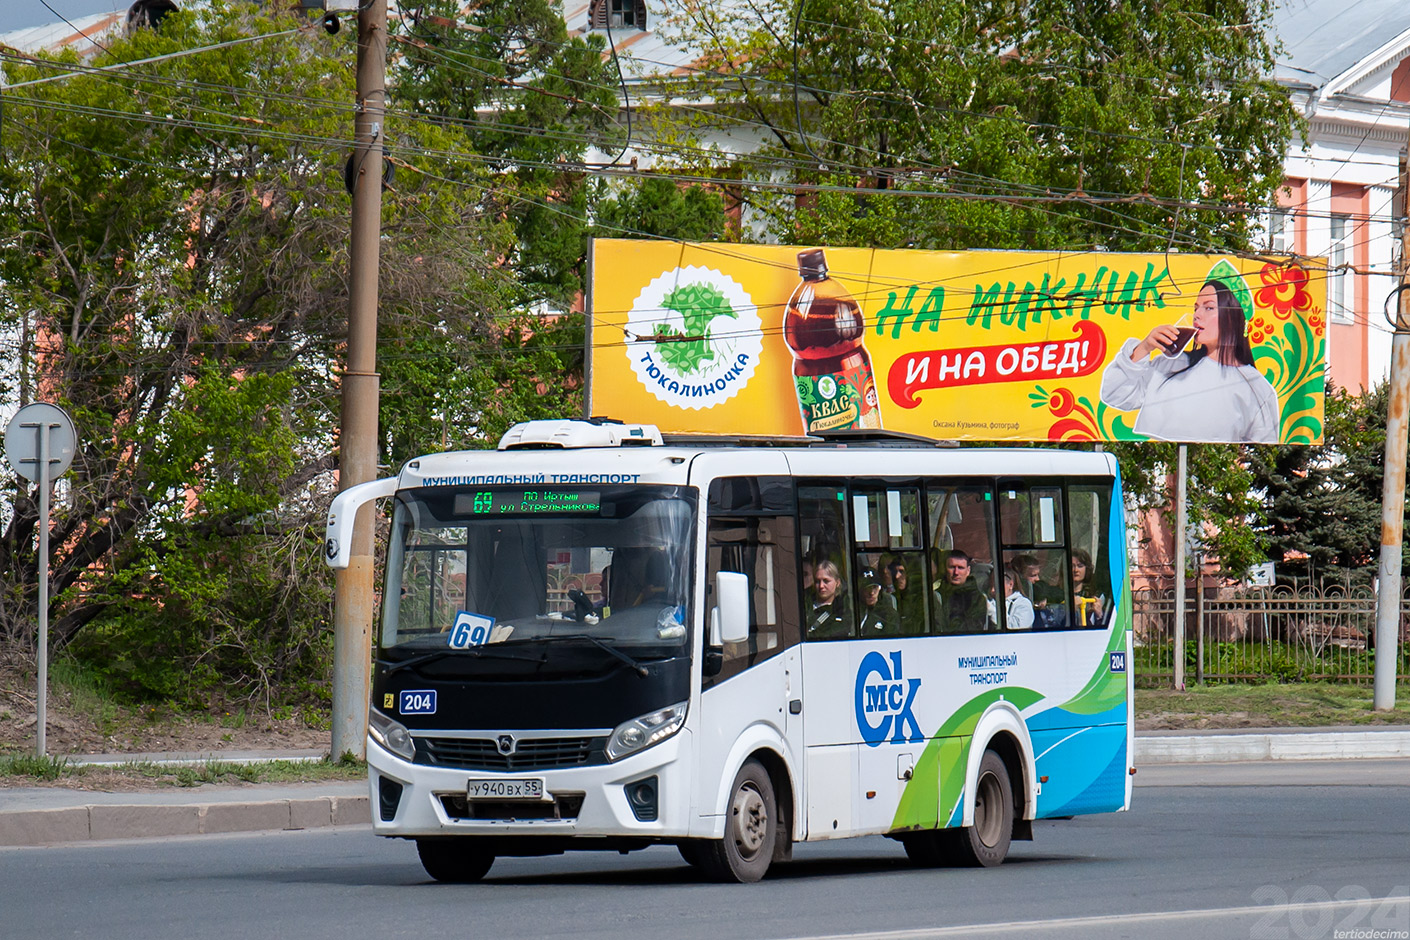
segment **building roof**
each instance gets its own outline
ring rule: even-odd
[[[125,8],[121,11],[94,14],[34,27],[26,28],[0,34],[0,46],[7,46],[27,54],[32,54],[42,50],[56,52],[66,48],[72,48],[82,57],[88,57],[100,50],[99,46],[90,40],[103,43],[108,35],[121,29],[125,23],[127,12]]]
[[[637,81],[666,76],[688,74],[700,54],[699,50],[683,48],[668,38],[668,32],[661,29],[672,13],[673,5],[665,0],[646,0],[647,29],[623,28],[594,30],[589,29],[589,0],[563,0],[564,21],[570,35],[580,36],[593,31],[614,46],[626,81]]]
[[[1381,48],[1396,44],[1397,39],[1410,44],[1410,5],[1403,0],[1279,0],[1274,12],[1273,29],[1283,48],[1277,55],[1276,77],[1281,81],[1321,87],[1361,64]]]

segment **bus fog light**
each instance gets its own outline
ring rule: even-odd
[[[685,722],[687,703],[684,702],[649,713],[621,724],[610,735],[606,749],[606,755],[609,761],[614,761],[664,740],[679,731]]]
[[[654,775],[649,777],[626,784],[625,790],[631,810],[638,821],[645,822],[655,821],[658,817],[658,778]]]
[[[374,708],[369,711],[369,735],[386,749],[407,761],[413,761],[415,754],[414,744],[409,731],[405,726]]]

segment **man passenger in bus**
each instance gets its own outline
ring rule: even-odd
[[[1033,627],[1035,616],[1033,605],[1026,596],[1017,590],[1018,574],[1013,568],[1004,568],[1004,580],[1006,624],[1008,630],[1029,630]]]
[[[813,583],[809,593],[807,608],[807,633],[810,638],[825,639],[848,637],[852,632],[852,616],[838,566],[833,561],[824,559],[813,567]]]
[[[955,549],[945,553],[945,580],[940,590],[941,607],[940,628],[943,633],[975,632],[984,630],[987,620],[987,606],[985,598],[972,576],[971,557],[963,550]]]
[[[873,569],[864,569],[861,574],[859,595],[858,628],[860,637],[894,635],[898,632],[896,612],[887,599],[884,599],[880,579]]]
[[[922,593],[923,588],[912,584],[910,573],[903,560],[898,558],[891,560],[887,567],[891,577],[900,634],[909,636],[926,634],[925,609]]]

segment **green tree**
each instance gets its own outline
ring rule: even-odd
[[[431,0],[402,21],[399,56],[391,76],[394,100],[415,114],[440,122],[452,135],[453,147],[502,175],[501,181],[481,194],[486,208],[510,220],[516,236],[511,259],[527,303],[547,299],[566,309],[583,286],[589,184],[579,168],[590,145],[616,150],[617,75],[602,55],[605,45],[601,37],[569,38],[558,6],[545,0],[486,0],[467,9],[457,0]]]
[[[824,187],[823,192],[767,190],[750,197],[774,234],[786,240],[882,247],[1164,250],[1169,244],[1227,249],[1247,247],[1253,228],[1248,213],[1226,209],[1268,204],[1282,180],[1282,158],[1299,120],[1284,93],[1272,80],[1268,0],[1228,0],[1151,4],[1126,0],[1094,5],[1061,0],[970,2],[962,0],[898,0],[886,3],[767,0],[749,6],[758,16],[743,22],[729,6],[685,5],[675,17],[676,36],[705,50],[702,69],[671,92],[710,101],[710,108],[676,109],[677,122],[661,114],[673,142],[700,144],[706,125],[759,134],[760,146],[738,162],[748,177]]]
[[[1279,580],[1306,579],[1368,583],[1374,575],[1379,558],[1388,386],[1384,382],[1358,397],[1343,390],[1330,390],[1326,398],[1326,442],[1318,446],[1286,446],[1252,449],[1249,464],[1257,491],[1261,493],[1265,519],[1259,533],[1270,558],[1278,563]],[[1410,562],[1407,558],[1403,573],[1410,574]]]
[[[32,85],[77,65],[8,62],[0,177],[0,331],[21,337],[18,397],[55,399],[73,414],[82,444],[53,515],[54,637],[149,693],[195,698],[223,681],[244,695],[282,694],[326,667],[331,579],[321,563],[322,515],[335,480],[338,379],[347,305],[345,278],[348,200],[342,181],[353,96],[351,38],[309,30],[246,42],[299,24],[290,16],[217,3],[114,40],[94,65],[116,65],[226,43],[216,50]],[[477,218],[483,207],[469,196],[487,185],[486,172],[425,157],[387,193],[380,320],[396,417],[385,424],[389,452],[402,454],[444,408],[476,394],[475,349],[500,350],[502,331],[486,329],[515,314],[516,292],[493,263],[509,250],[510,227]],[[33,644],[36,494],[8,475],[9,505],[0,542],[0,643]],[[430,123],[407,123],[396,140],[411,153],[440,154],[449,149],[448,131]],[[497,399],[488,395],[467,407],[477,418],[496,413]]]

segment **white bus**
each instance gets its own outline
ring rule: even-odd
[[[961,449],[871,435],[792,441],[664,441],[654,427],[595,421],[534,421],[511,428],[496,451],[444,453],[409,461],[397,477],[350,488],[336,499],[329,516],[329,563],[347,565],[353,515],[369,499],[394,497],[373,682],[368,749],[374,832],[415,841],[426,872],[440,881],[467,882],[483,878],[496,857],[669,845],[713,880],[754,882],[799,843],[879,833],[897,840],[916,864],[998,865],[1014,839],[1031,839],[1033,820],[1125,810],[1131,797],[1130,606],[1119,473],[1111,454],[1039,449]]]

